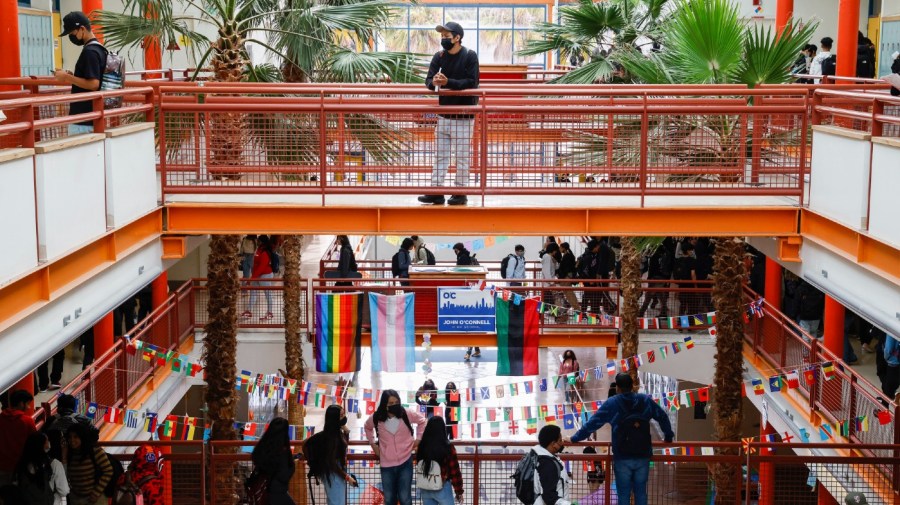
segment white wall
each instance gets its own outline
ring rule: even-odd
[[[868,203],[869,179],[871,144],[867,138],[855,138],[814,127],[813,140],[812,166],[809,203],[810,209],[829,217],[853,229],[861,229],[865,227]],[[844,131],[835,127],[834,131]],[[857,133],[846,130],[848,134]]]
[[[892,244],[896,247],[900,247],[900,202],[897,197],[895,189],[900,188],[900,146],[891,146],[873,142],[872,147],[871,213],[869,223],[869,233],[875,237]]]
[[[91,134],[99,139],[88,143],[35,155],[35,162],[39,255],[41,260],[52,260],[79,246],[85,244],[106,232],[104,145],[103,136],[99,134]]]
[[[122,259],[60,297],[50,302],[40,310],[0,334],[0,391],[4,390],[66,345],[112,310],[125,298],[137,292],[161,273],[161,242],[155,241]],[[75,316],[76,310],[80,310],[80,317]],[[66,317],[70,318],[68,324],[63,323]]]
[[[819,25],[810,42],[818,45],[822,37],[829,36],[839,43],[837,36],[838,18],[838,8],[839,0],[794,0],[794,18],[807,22],[813,20],[818,21]],[[762,5],[762,12],[757,14],[751,0],[739,0],[741,12],[745,18],[768,25],[774,26],[774,22],[778,0],[763,0]],[[860,8],[859,29],[865,34],[867,30],[868,8],[868,0],[860,0]],[[900,0],[884,0],[885,4],[892,2],[897,3],[900,11]],[[856,39],[850,41],[855,48]]]
[[[900,15],[900,0],[882,0],[882,8],[881,13],[883,17]]]
[[[0,264],[0,285],[37,266],[38,262],[37,247],[37,226],[35,213],[34,174],[34,165],[33,150],[20,149],[16,152],[24,156],[0,163],[0,215],[4,216],[3,232],[8,238]]]
[[[128,131],[138,128],[142,129],[121,135],[108,131],[105,143],[105,158],[107,217],[107,225],[111,227],[120,227],[146,214],[158,206],[154,135],[152,122],[142,125],[128,125],[120,129]]]

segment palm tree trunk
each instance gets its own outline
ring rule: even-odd
[[[210,253],[208,259],[208,321],[205,327],[203,355],[206,377],[206,396],[207,416],[211,431],[210,440],[233,440],[237,439],[234,427],[236,414],[237,398],[234,382],[237,376],[236,365],[237,304],[240,293],[240,281],[237,267],[238,263],[240,237],[236,235],[213,235],[210,242]],[[227,504],[235,503],[238,497],[235,492],[238,488],[238,482],[234,475],[232,464],[217,465],[212,471],[216,493],[216,503]],[[223,448],[222,453],[232,448]]]
[[[305,378],[305,373],[302,350],[301,329],[301,296],[303,287],[299,271],[301,259],[301,249],[302,235],[288,235],[285,239],[283,247],[285,257],[284,286],[285,347],[285,370],[289,378],[299,381]],[[288,409],[288,418],[291,425],[302,425],[305,414],[304,406],[293,402],[289,402]]]
[[[641,257],[632,237],[623,237],[621,243],[622,247],[621,264],[621,276],[620,283],[623,296],[622,306],[622,354],[625,359],[638,355],[639,337],[638,319],[639,315],[639,303],[642,289],[641,282]],[[630,367],[630,374],[634,382],[635,391],[640,384],[636,367]]]
[[[718,240],[714,252],[713,301],[717,312],[716,365],[714,380],[714,398],[713,419],[717,441],[724,442],[739,442],[742,421],[743,343],[744,324],[743,320],[744,242],[734,236]],[[740,483],[740,465],[724,463],[718,463],[713,466],[713,477],[716,489],[716,504],[735,503]],[[737,448],[717,448],[717,454],[730,455],[740,454]]]

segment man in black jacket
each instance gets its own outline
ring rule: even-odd
[[[442,90],[455,91],[478,88],[479,83],[479,65],[477,53],[460,45],[465,31],[458,23],[449,22],[436,27],[436,31],[441,33],[441,44],[443,49],[433,56],[426,78],[426,86],[431,90],[438,92]],[[469,183],[469,169],[471,154],[471,140],[475,115],[467,113],[439,114],[435,134],[435,162],[432,175],[432,186],[442,186],[450,163],[451,151],[455,153],[456,161],[456,173],[455,186],[466,187]],[[441,94],[439,98],[439,105],[446,106],[477,105],[478,96],[452,96]],[[442,194],[420,196],[418,200],[423,203],[442,205],[446,202]],[[466,195],[452,195],[447,204],[452,205],[465,205],[468,201]]]
[[[74,73],[59,69],[55,71],[54,75],[57,80],[71,85],[71,93],[85,93],[99,90],[107,56],[107,51],[99,42],[92,32],[90,21],[84,13],[79,11],[72,11],[63,18],[63,31],[59,36],[67,36],[74,45],[84,46],[75,66]],[[68,135],[73,135],[93,132],[93,122],[89,120],[68,126]],[[90,101],[71,102],[69,114],[74,115],[92,112],[94,104]]]

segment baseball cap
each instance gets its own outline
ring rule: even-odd
[[[81,11],[74,11],[67,14],[63,19],[63,32],[59,34],[60,37],[68,34],[73,31],[74,31],[83,26],[90,29],[91,25],[89,18]]]
[[[844,503],[847,505],[868,505],[867,501],[864,494],[860,492],[850,492],[845,496]]]
[[[437,25],[435,29],[436,31],[441,32],[447,31],[460,36],[460,37],[464,37],[464,31],[463,27],[459,24],[455,22],[448,22],[441,25]]]

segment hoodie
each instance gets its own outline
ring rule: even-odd
[[[809,71],[809,75],[822,76],[822,62],[832,56],[832,52],[823,50],[815,56],[810,64]],[[819,83],[821,79],[814,79],[815,83]]]
[[[37,431],[32,417],[22,410],[7,408],[0,412],[0,472],[13,472],[22,454],[27,436]]]
[[[538,455],[538,464],[534,481],[534,488],[536,499],[533,505],[571,505],[569,494],[571,484],[569,476],[560,458],[539,445],[531,449]]]

